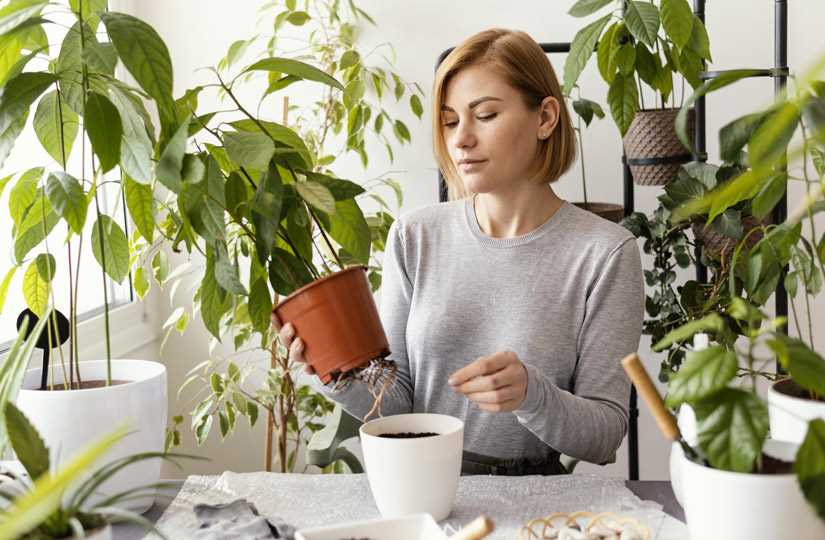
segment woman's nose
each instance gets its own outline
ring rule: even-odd
[[[476,137],[470,125],[466,122],[459,122],[454,133],[453,145],[458,149],[475,146],[476,141]]]

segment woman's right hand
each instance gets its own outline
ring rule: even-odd
[[[306,359],[303,354],[304,348],[304,344],[300,337],[296,337],[294,328],[291,323],[281,326],[276,314],[272,312],[272,324],[278,331],[281,342],[288,350],[290,360],[304,364],[305,371],[309,374],[315,374],[315,370],[308,364]]]

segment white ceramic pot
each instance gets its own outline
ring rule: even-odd
[[[720,539],[731,540],[785,539],[804,540],[822,540],[825,536],[825,522],[819,519],[812,507],[804,498],[794,473],[772,475],[736,473],[709,468],[690,461],[681,454],[681,477],[684,506],[690,538],[694,540]],[[796,452],[796,445],[768,440],[765,447],[766,453],[791,461]]]
[[[796,386],[788,379],[774,383],[769,389],[768,396],[768,403],[770,422],[770,432],[773,439],[801,444],[807,432],[809,421],[816,418],[825,419],[825,402],[806,399],[789,395],[788,388]]]
[[[120,441],[99,460],[97,467],[132,454],[163,451],[167,416],[167,376],[165,366],[155,361],[112,359],[112,379],[130,381],[113,386],[88,389],[40,391],[41,368],[29,370],[26,374],[16,404],[37,429],[49,449],[53,466],[66,462],[79,450],[126,422],[130,433]],[[99,493],[91,498],[91,502],[99,501],[108,496],[159,481],[161,459],[151,459],[129,465],[100,486]],[[106,361],[89,361],[80,363],[80,373],[84,381],[106,380]],[[147,497],[116,505],[137,512],[143,512],[151,508],[154,497]],[[62,369],[55,363],[54,376],[56,382],[63,383]]]
[[[454,502],[461,469],[463,446],[463,422],[455,417],[445,415],[420,413],[389,416],[365,423],[359,430],[366,471],[373,496],[382,517],[390,518],[419,513],[429,513],[437,521],[446,518],[451,512]],[[382,438],[378,435],[399,432],[427,433],[439,433],[435,436],[405,439]]]
[[[671,486],[676,499],[682,507],[684,503],[682,497],[682,478],[681,461],[684,458],[681,446],[677,443],[671,444],[671,451],[669,465]],[[677,423],[682,436],[689,445],[694,446],[698,445],[698,438],[695,412],[689,405],[683,404],[680,408],[677,417]]]

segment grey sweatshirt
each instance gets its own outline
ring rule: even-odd
[[[572,457],[596,463],[612,462],[627,428],[630,383],[619,364],[621,359],[638,348],[644,312],[644,287],[638,245],[629,231],[566,202],[544,223],[524,236],[494,239],[483,232],[476,219],[471,198],[421,208],[398,219],[389,231],[384,260],[379,312],[389,341],[392,359],[398,364],[398,378],[382,400],[383,415],[417,412],[445,413],[465,421],[464,450],[504,459],[545,457],[554,450]],[[447,379],[453,372],[481,357],[505,350],[514,351],[527,368],[528,380],[526,398],[515,412],[483,412],[477,405],[450,388]],[[315,388],[339,403],[351,414],[362,419],[374,401],[363,384],[353,384],[335,393],[314,378]]]

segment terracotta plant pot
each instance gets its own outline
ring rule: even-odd
[[[590,202],[586,203],[582,202],[574,202],[573,204],[578,207],[591,212],[605,219],[614,223],[619,223],[624,217],[624,207],[620,205],[610,203]]]
[[[677,137],[675,129],[675,121],[680,109],[667,108],[637,111],[631,124],[623,138],[625,155],[635,183],[639,185],[665,185],[677,177],[680,165],[691,160],[692,156]],[[692,139],[695,129],[694,113],[692,109],[688,115],[688,133]]]
[[[367,268],[363,266],[352,267],[315,281],[299,289],[278,304],[274,310],[281,324],[291,323],[304,343],[304,356],[325,385],[338,373],[346,372],[377,358],[389,355],[388,341],[384,332],[366,274]]]

